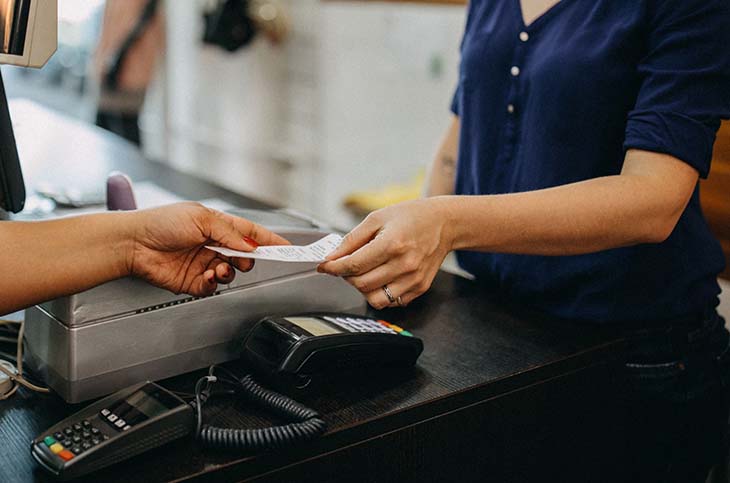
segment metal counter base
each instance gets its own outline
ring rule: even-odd
[[[66,401],[74,403],[104,395],[145,380],[156,380],[191,371],[213,364],[239,358],[243,338],[256,321],[267,315],[311,311],[332,311],[365,310],[362,296],[338,279],[312,271],[224,291],[211,297],[185,300],[163,307],[74,327],[64,324],[39,305],[26,311],[26,329],[27,367],[42,378]]]

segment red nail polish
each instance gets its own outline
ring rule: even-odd
[[[259,243],[247,236],[244,236],[243,238],[244,242],[255,248],[257,248],[259,247]]]

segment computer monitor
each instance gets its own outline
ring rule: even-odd
[[[57,42],[57,0],[0,0],[0,64],[8,64],[29,67],[42,67],[56,50]],[[25,187],[17,151],[4,85],[0,73],[0,218],[3,211],[16,213],[22,210],[25,202]]]

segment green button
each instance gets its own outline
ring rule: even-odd
[[[56,441],[53,437],[49,436],[44,438],[44,442],[47,446],[51,447],[50,446],[56,443]]]
[[[402,335],[409,336],[409,337],[413,337],[413,334],[405,330],[403,330],[399,333]]]

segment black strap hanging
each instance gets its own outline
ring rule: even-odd
[[[148,0],[143,9],[140,16],[135,24],[119,47],[113,54],[109,56],[107,63],[108,67],[104,76],[104,85],[110,89],[115,90],[118,88],[119,76],[126,57],[131,48],[142,35],[153,19],[158,7],[158,0]]]

